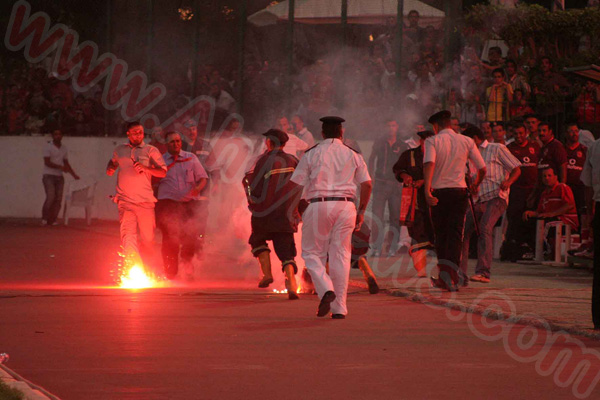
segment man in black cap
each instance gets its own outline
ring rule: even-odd
[[[403,152],[393,168],[393,171],[398,181],[403,183],[405,187],[412,187],[416,193],[416,201],[413,202],[415,208],[413,221],[408,226],[408,231],[412,240],[412,244],[409,250],[415,268],[419,277],[423,277],[427,276],[426,266],[427,264],[427,250],[433,249],[434,240],[433,229],[429,212],[429,207],[425,199],[423,168],[423,152],[425,141],[428,137],[434,136],[433,132],[424,130],[417,133],[420,138],[420,146]]]
[[[284,132],[276,129],[271,129],[265,133],[267,150],[257,161],[252,171],[247,174],[243,183],[247,192],[249,207],[252,213],[251,221],[252,231],[249,241],[253,254],[259,261],[263,276],[258,286],[265,289],[274,281],[271,270],[270,251],[266,240],[272,241],[275,252],[282,263],[282,269],[286,277],[285,283],[288,294],[290,300],[297,299],[297,286],[295,276],[297,269],[295,258],[297,253],[293,234],[297,231],[299,217],[297,206],[300,199],[301,192],[290,179],[298,163],[298,158],[282,151],[288,139],[288,135]]]
[[[347,313],[346,299],[351,261],[351,238],[354,230],[360,230],[373,186],[364,160],[361,155],[342,142],[344,130],[341,125],[344,119],[337,117],[325,117],[320,119],[323,123],[322,128],[323,141],[307,150],[298,165],[291,179],[302,188],[309,204],[303,214],[302,243],[302,255],[320,300],[317,316],[322,317],[331,311],[333,319],[343,319]],[[360,185],[360,202],[357,210],[354,202],[356,197],[357,185]],[[329,255],[329,273],[326,272],[326,263]]]
[[[445,110],[437,113],[429,118],[428,122],[432,125],[435,136],[431,137],[425,141],[424,152],[424,192],[426,201],[431,208],[431,214],[435,235],[435,243],[440,273],[438,278],[432,278],[432,285],[451,291],[458,291],[458,269],[460,264],[465,218],[468,205],[468,195],[465,177],[467,160],[470,160],[477,171],[477,177],[468,189],[477,194],[478,187],[486,173],[485,164],[473,140],[455,132],[451,128],[451,113]]]

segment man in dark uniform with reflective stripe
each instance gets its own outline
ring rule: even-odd
[[[286,277],[285,281],[289,299],[297,299],[297,286],[295,276],[297,269],[295,258],[297,253],[293,233],[297,231],[299,216],[297,208],[301,193],[290,179],[298,163],[298,159],[292,155],[284,152],[283,148],[288,140],[288,135],[284,132],[276,129],[272,129],[265,133],[267,150],[258,160],[253,170],[247,174],[244,180],[249,202],[249,207],[252,213],[251,221],[252,231],[249,241],[254,256],[258,258],[263,275],[258,287],[267,288],[273,281],[270,258],[270,250],[266,241],[272,241],[275,252],[282,263],[282,269]]]
[[[393,168],[393,171],[398,181],[403,182],[405,186],[411,186],[416,189],[416,195],[414,219],[412,224],[408,225],[408,231],[412,240],[412,244],[409,250],[414,266],[418,273],[419,278],[427,276],[427,272],[425,268],[427,264],[426,254],[428,249],[433,249],[434,238],[428,206],[425,199],[423,168],[423,149],[426,138],[434,135],[433,131],[421,131],[416,134],[420,136],[420,146],[403,152]]]

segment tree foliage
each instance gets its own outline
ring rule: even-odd
[[[596,38],[600,37],[600,9],[596,8],[573,9],[565,11],[551,12],[545,8],[538,5],[521,4],[513,9],[495,5],[483,5],[479,4],[472,7],[465,17],[465,35],[477,37],[481,39],[501,39],[505,41],[512,51],[532,55],[536,57],[544,55],[552,57],[562,66],[580,65],[584,63],[598,63],[600,52],[600,41]]]

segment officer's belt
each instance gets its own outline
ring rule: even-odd
[[[308,200],[310,204],[311,203],[327,201],[345,201],[354,202],[355,200],[354,198],[350,197],[316,197],[318,198],[313,198]]]

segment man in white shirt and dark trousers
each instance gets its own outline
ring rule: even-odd
[[[184,264],[186,279],[193,279],[193,268],[192,261],[199,248],[199,238],[201,231],[201,220],[199,216],[202,205],[201,200],[201,192],[206,185],[208,176],[195,154],[181,150],[182,146],[182,136],[176,132],[168,132],[166,136],[167,152],[162,156],[167,167],[167,174],[160,182],[158,189],[158,202],[156,206],[156,216],[157,224],[163,235],[162,242],[162,255],[165,274],[169,280],[175,278],[178,272],[181,247],[181,260]]]
[[[324,140],[307,151],[301,159],[290,181],[300,185],[309,204],[303,215],[302,242],[302,255],[318,295],[321,300],[316,315],[321,318],[331,311],[333,319],[343,319],[347,313],[346,299],[351,261],[351,237],[354,230],[360,229],[364,219],[364,214],[371,195],[372,183],[364,160],[360,154],[343,144],[342,117],[322,117],[322,133]],[[360,185],[360,202],[357,210],[354,202],[358,185]],[[325,271],[327,259],[329,259],[329,274]]]
[[[77,181],[79,177],[73,170],[68,161],[68,149],[61,143],[63,135],[59,129],[52,132],[52,142],[48,142],[43,149],[44,166],[43,173],[43,183],[46,196],[42,211],[42,225],[56,225],[56,220],[60,211],[63,194],[64,182],[63,172],[70,173]]]
[[[430,117],[428,121],[432,126],[436,135],[427,139],[425,143],[424,166],[424,184],[426,201],[431,208],[431,214],[435,235],[435,245],[438,258],[439,278],[431,278],[433,286],[452,291],[457,291],[459,282],[458,270],[460,265],[464,226],[468,203],[467,185],[465,180],[466,166],[468,159],[472,162],[477,172],[477,177],[471,188],[476,189],[482,181],[486,171],[485,164],[472,139],[455,132],[451,128],[451,113],[445,110],[437,113]]]

